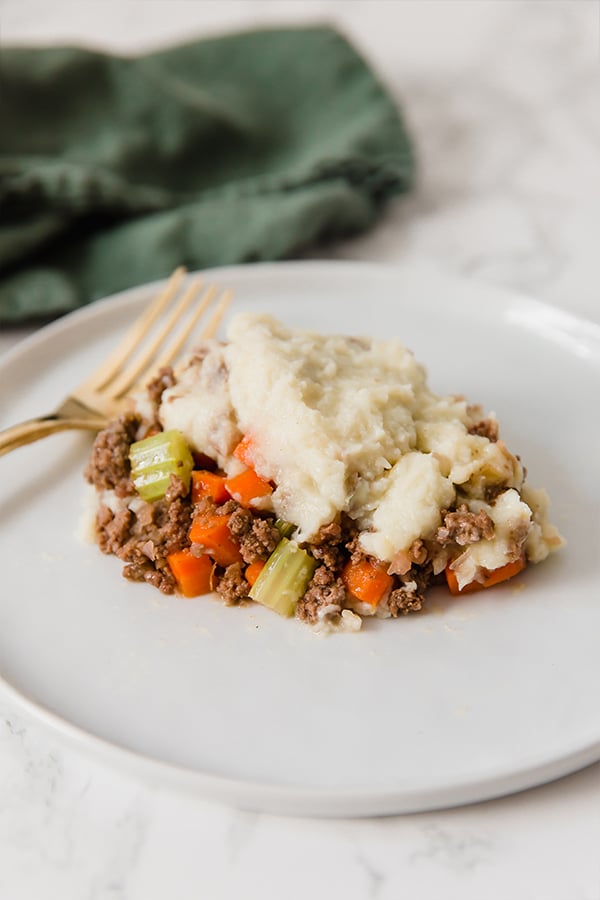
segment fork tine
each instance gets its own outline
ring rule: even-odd
[[[187,324],[183,327],[175,338],[152,365],[146,377],[150,378],[162,368],[171,364],[179,354],[200,319],[204,314],[216,295],[218,290],[215,285],[209,285],[206,290],[204,295],[194,311]],[[199,336],[201,340],[204,336],[204,331]]]
[[[224,291],[214,305],[219,289],[213,285],[207,287],[200,302],[192,307],[202,287],[199,279],[193,281],[181,297],[171,306],[171,301],[177,297],[185,269],[180,267],[172,275],[163,291],[150,303],[129,329],[124,338],[104,362],[71,392],[54,411],[44,417],[38,417],[4,432],[0,439],[0,455],[25,443],[30,443],[55,431],[73,428],[85,428],[97,431],[104,427],[112,417],[122,412],[126,405],[128,390],[142,386],[140,375],[144,374],[143,384],[161,367],[173,362],[191,336],[202,315],[213,305],[212,315],[200,335],[200,339],[208,339],[214,336],[233,296],[231,291]],[[167,338],[171,343],[164,347]]]
[[[218,291],[217,286],[211,285],[188,323],[176,338],[152,367],[149,373],[150,378],[162,368],[171,364],[177,357],[192,333],[198,321],[212,302]],[[198,337],[199,340],[205,340],[214,336],[225,313],[233,297],[232,291],[225,291],[221,296],[209,321]]]
[[[184,267],[179,267],[172,274],[164,289],[133,324],[122,340],[98,369],[90,375],[80,387],[88,390],[101,391],[119,371],[133,351],[141,342],[157,319],[168,305],[178,290],[186,271]]]
[[[217,286],[211,284],[206,290],[203,297],[186,324],[179,331],[176,336],[151,366],[143,373],[143,377],[138,379],[135,387],[144,387],[163,368],[173,363],[182,350],[192,334],[199,320],[213,302],[218,292]],[[205,340],[214,335],[233,297],[233,292],[228,290],[222,294],[208,323],[198,336],[198,340]]]
[[[201,339],[206,340],[213,337],[217,330],[225,313],[227,310],[233,298],[233,292],[227,289],[222,295],[209,322],[200,335]]]
[[[124,369],[118,373],[114,381],[108,383],[106,387],[115,398],[123,396],[142,376],[146,377],[146,372],[151,366],[154,370],[158,351],[181,320],[182,316],[186,313],[197,296],[203,283],[198,279],[191,284],[183,294],[169,314],[165,322],[161,323],[157,333],[140,351]]]

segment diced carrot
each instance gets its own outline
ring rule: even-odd
[[[473,592],[490,587],[507,580],[516,575],[524,569],[527,564],[524,556],[514,561],[506,564],[493,570],[483,570],[482,576],[482,580],[475,580],[467,584],[459,590],[457,577],[454,571],[447,565],[445,572],[447,583],[451,594],[456,595]]]
[[[212,577],[214,562],[206,555],[194,557],[188,548],[168,555],[167,560],[180,591],[184,596],[189,598],[212,592]]]
[[[252,468],[254,464],[253,454],[254,446],[254,439],[249,435],[245,435],[235,448],[232,455],[245,465]]]
[[[265,565],[265,562],[261,560],[257,560],[249,565],[248,566],[245,571],[245,577],[250,586],[253,586],[259,575]]]
[[[473,581],[464,586],[462,589],[459,589],[457,577],[454,571],[447,564],[445,571],[446,580],[450,593],[455,596],[461,594],[473,592],[483,588],[483,584],[477,581]]]
[[[189,537],[192,543],[201,545],[205,548],[209,556],[218,564],[225,567],[237,562],[242,562],[239,545],[234,541],[228,527],[229,515],[214,515],[209,517],[199,516],[195,519],[189,533]]]
[[[230,497],[225,484],[226,476],[221,476],[206,470],[194,470],[192,473],[192,502],[196,503],[202,499],[208,497],[218,504],[226,502]]]
[[[273,489],[270,483],[258,475],[254,469],[249,468],[245,470],[238,475],[228,479],[225,482],[226,488],[231,497],[245,507],[253,506],[253,501],[266,496],[272,493]]]
[[[526,565],[526,561],[524,555],[518,559],[503,566],[489,572],[486,577],[484,583],[484,587],[489,587],[507,580],[516,575],[524,569]]]
[[[358,563],[348,562],[342,571],[341,576],[348,593],[357,600],[376,606],[390,588],[394,579],[381,567],[372,563],[366,559],[361,559]]]

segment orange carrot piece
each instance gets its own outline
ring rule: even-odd
[[[254,439],[249,435],[245,435],[235,448],[232,455],[248,467],[253,467],[253,461]]]
[[[447,564],[445,571],[447,585],[451,594],[455,596],[476,591],[483,588],[483,583],[477,581],[473,581],[464,586],[462,589],[459,589],[457,577],[454,571]]]
[[[212,592],[212,576],[214,565],[213,561],[206,555],[198,557],[193,556],[188,548],[168,555],[167,560],[178,587],[183,596],[190,598]]]
[[[225,485],[226,476],[221,476],[206,470],[194,470],[192,473],[192,492],[191,496],[192,502],[197,503],[203,498],[208,497],[218,504],[226,502],[230,497]]]
[[[267,496],[272,493],[273,489],[270,483],[258,475],[254,469],[249,468],[245,470],[238,475],[228,479],[225,482],[226,488],[231,497],[245,507],[251,506],[255,500]]]
[[[368,559],[363,559],[358,562],[348,562],[342,571],[341,576],[347,591],[355,599],[376,606],[391,586],[394,579],[381,567],[372,563]]]
[[[249,565],[248,566],[245,571],[245,577],[247,582],[252,586],[253,586],[259,575],[265,565],[265,562],[261,560],[257,560]]]
[[[489,572],[486,576],[484,583],[484,587],[489,587],[507,580],[518,574],[526,567],[526,558],[523,556],[518,559],[503,566]]]
[[[447,565],[445,572],[447,583],[451,594],[458,595],[473,592],[487,588],[507,580],[516,575],[524,569],[527,564],[524,556],[516,560],[506,564],[493,570],[483,570],[483,575],[482,580],[474,580],[459,590],[457,577],[454,571]]]
[[[229,515],[214,515],[208,517],[198,516],[193,522],[188,536],[193,544],[199,544],[205,548],[209,556],[218,564],[225,567],[237,562],[242,562],[239,545],[234,541],[228,527]]]

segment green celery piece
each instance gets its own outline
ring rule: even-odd
[[[185,439],[178,430],[162,432],[132,444],[129,455],[132,479],[137,492],[143,500],[150,502],[163,498],[168,488],[171,474],[181,478],[185,486],[189,490],[191,475],[194,464],[192,455]]]
[[[254,600],[274,610],[285,617],[293,615],[297,602],[305,593],[318,562],[293,541],[283,538],[272,553],[251,589],[249,595]]]
[[[275,522],[275,526],[278,530],[282,538],[290,538],[295,529],[295,525],[286,521],[282,519],[278,518]]]

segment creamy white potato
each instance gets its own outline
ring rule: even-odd
[[[440,510],[451,506],[455,496],[455,490],[450,480],[442,475],[439,462],[432,454],[412,451],[402,456],[384,479],[382,496],[375,510],[365,516],[365,521],[373,530],[365,533],[360,540],[366,552],[384,560],[392,560],[398,551],[407,550],[418,538],[431,535],[441,523]]]
[[[460,500],[476,513],[485,508],[496,525],[496,538],[465,549],[459,568],[462,582],[477,567],[491,568],[504,563],[516,533],[531,532],[531,554],[541,559],[555,544],[558,535],[547,522],[544,498],[534,493],[531,508],[518,492],[523,484],[523,468],[502,442],[469,431],[482,416],[481,410],[456,397],[441,397],[428,390],[424,369],[398,339],[382,340],[325,335],[288,328],[267,315],[240,314],[231,321],[227,343],[208,342],[181,373],[178,384],[164,393],[159,415],[165,429],[180,429],[194,448],[212,456],[229,475],[241,466],[231,453],[243,435],[251,438],[251,461],[258,473],[276,484],[271,500],[276,515],[297,525],[297,540],[307,540],[345,511],[360,524],[362,549],[381,560],[392,561],[398,553],[407,552],[416,539],[431,539],[460,489]],[[497,484],[509,489],[496,504],[486,503],[486,489]]]
[[[178,381],[175,386],[164,393],[160,411],[160,418],[165,429],[176,428],[182,432],[192,447],[214,458],[221,468],[228,468],[232,451],[241,438],[237,416],[230,398],[228,365],[225,359],[225,347],[217,341],[209,341],[203,346],[201,352],[193,355],[186,366],[178,375]]]

